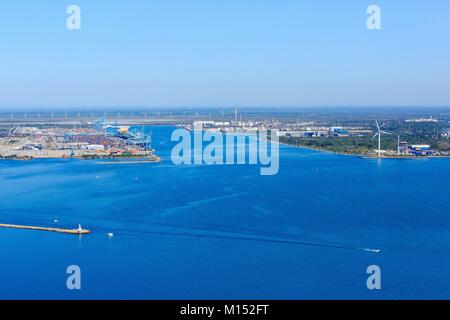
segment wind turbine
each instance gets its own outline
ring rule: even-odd
[[[375,139],[378,135],[378,150],[376,150],[378,154],[378,157],[381,157],[381,136],[382,134],[386,134],[390,135],[392,133],[386,132],[381,130],[377,120],[375,120],[377,128],[377,132],[371,139],[371,140]]]

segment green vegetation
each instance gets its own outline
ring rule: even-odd
[[[398,141],[398,136],[400,136],[400,141],[406,141],[409,146],[413,144],[429,144],[433,150],[444,152],[450,151],[450,142],[448,138],[441,137],[441,133],[448,129],[448,123],[444,122],[432,123],[407,123],[403,121],[393,120],[383,122],[381,130],[391,133],[391,135],[383,134],[382,139],[381,149],[386,150],[396,150]],[[378,139],[370,140],[373,135],[365,136],[335,137],[334,136],[326,137],[301,138],[285,137],[280,137],[280,142],[298,146],[346,154],[367,154],[378,148]],[[376,128],[372,126],[373,133],[376,133]],[[355,125],[352,123],[346,123],[346,125]]]
[[[359,137],[344,137],[340,138],[336,137],[328,137],[306,138],[295,138],[281,137],[280,142],[298,146],[302,146],[306,147],[311,148],[347,154],[367,154],[371,150],[376,149],[375,144],[370,141],[367,137],[363,138]]]

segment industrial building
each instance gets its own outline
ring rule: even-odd
[[[411,145],[410,149],[410,153],[414,155],[419,156],[431,155],[433,154],[433,150],[432,152],[430,145],[426,145],[425,144],[421,145]]]

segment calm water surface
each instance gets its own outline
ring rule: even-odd
[[[200,299],[401,298],[450,298],[450,159],[384,160],[364,159],[283,146],[280,150],[280,172],[274,176],[260,176],[258,166],[174,166],[170,160],[172,127],[153,127],[154,148],[163,159],[162,163],[139,165],[100,165],[93,161],[64,160],[0,161],[0,222],[65,227],[75,227],[80,223],[94,233],[81,237],[43,232],[0,229],[0,298],[75,298]],[[366,268],[373,263],[382,268],[382,291],[369,291],[366,286]],[[65,269],[72,264],[80,265],[82,272],[82,290],[67,291]],[[380,249],[381,253],[368,252],[367,248]],[[108,231],[114,233],[113,239],[107,236]]]

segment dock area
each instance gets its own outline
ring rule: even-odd
[[[80,123],[72,128],[65,126],[26,126],[17,124],[6,128],[0,128],[0,160],[21,160],[44,159],[65,159],[74,158],[86,160],[93,159],[113,159],[134,158],[147,158],[155,160],[154,151],[151,147],[151,133],[142,126],[141,128],[126,126],[120,126],[115,123],[105,121],[103,118],[95,123]]]
[[[126,160],[110,160],[106,159],[103,161],[97,161],[96,164],[142,164],[160,162],[161,160],[161,158],[157,156],[154,156],[150,157],[142,158],[138,158],[135,160],[128,159]]]
[[[53,228],[48,227],[32,226],[19,225],[9,224],[0,224],[0,228],[22,229],[29,230],[33,230],[44,231],[61,233],[70,234],[81,235],[86,234],[90,234],[91,232],[90,230],[82,229],[81,228],[75,229]]]

